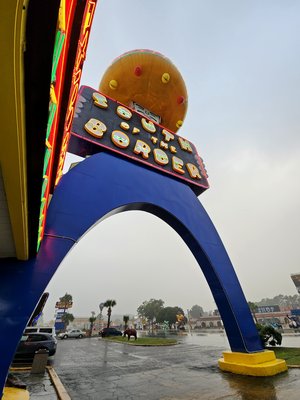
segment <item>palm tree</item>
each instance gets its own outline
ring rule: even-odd
[[[129,316],[128,315],[124,315],[123,317],[124,325],[124,329],[126,330],[128,326]]]
[[[64,325],[64,330],[68,327],[69,323],[73,321],[74,319],[74,318],[73,314],[65,312],[62,316],[61,319],[63,321]]]
[[[117,304],[115,300],[106,300],[105,304],[104,302],[104,307],[107,308],[108,308],[107,314],[108,316],[107,328],[109,328],[110,325],[110,321],[112,308],[113,307]]]
[[[90,335],[91,337],[93,330],[95,320],[96,322],[95,312],[93,311],[90,313],[92,314],[90,318],[89,317],[90,327]]]

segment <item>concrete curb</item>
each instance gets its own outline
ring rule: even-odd
[[[71,397],[70,397],[62,383],[53,367],[49,366],[46,367],[46,368],[56,391],[59,399],[62,400],[71,400]]]
[[[31,370],[31,366],[29,367],[12,367],[8,370],[11,372],[25,371],[29,371]]]

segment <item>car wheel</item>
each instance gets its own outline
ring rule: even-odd
[[[64,335],[63,338],[63,339],[67,339],[68,337],[68,335]]]
[[[84,336],[80,334],[79,337],[80,339]]]

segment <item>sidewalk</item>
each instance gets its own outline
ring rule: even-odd
[[[52,367],[47,367],[45,373],[39,374],[31,374],[30,368],[13,368],[11,371],[12,376],[23,383],[22,388],[5,387],[4,394],[2,400],[55,400],[59,399],[62,400],[71,400],[70,396],[67,393],[55,371]]]

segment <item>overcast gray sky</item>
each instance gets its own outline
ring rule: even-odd
[[[97,88],[103,73],[116,57],[127,51],[139,48],[153,49],[165,55],[177,66],[186,83],[189,99],[187,115],[182,128],[178,133],[194,143],[205,162],[211,187],[199,197],[217,229],[235,268],[247,300],[254,301],[280,294],[297,294],[290,277],[291,273],[300,272],[300,216],[299,212],[300,188],[299,170],[300,166],[299,102],[300,84],[300,2],[296,0],[229,0],[225,1],[177,0],[99,0],[93,26],[81,84]],[[50,295],[45,311],[45,321],[53,316],[55,302],[67,292],[73,295],[74,306],[71,312],[76,316],[90,316],[91,311],[99,311],[98,304],[111,297],[117,301],[114,314],[134,313],[142,302],[151,298],[162,298],[168,306],[180,306],[185,310],[197,303],[209,311],[215,308],[212,296],[200,269],[189,250],[178,235],[167,225],[152,215],[140,212],[127,212],[107,219],[88,233],[64,260],[48,287]],[[112,243],[118,240],[118,252],[112,251]]]

